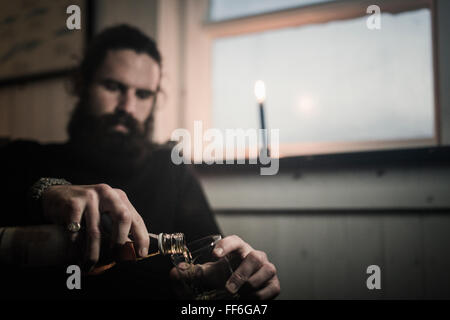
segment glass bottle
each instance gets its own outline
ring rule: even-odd
[[[149,233],[149,237],[157,240],[157,246],[154,241],[150,241],[150,248],[147,256],[141,257],[136,257],[135,250],[132,242],[128,242],[121,246],[121,254],[120,252],[121,259],[104,264],[98,265],[89,272],[90,275],[98,275],[115,266],[117,262],[134,261],[138,261],[145,260],[157,255],[184,255],[186,263],[191,261],[190,254],[186,246],[185,235],[182,233],[163,233],[155,234]]]
[[[187,249],[186,244],[185,235],[182,233],[159,233],[158,235],[149,233],[149,236],[158,240],[158,251],[153,253],[149,253],[149,256],[160,254],[164,255],[175,254],[184,254]]]

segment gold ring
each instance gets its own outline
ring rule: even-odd
[[[77,232],[81,229],[81,227],[80,223],[76,222],[72,222],[67,225],[67,230],[72,233],[76,233]]]

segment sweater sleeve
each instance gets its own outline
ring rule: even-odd
[[[1,177],[0,190],[0,199],[1,203],[0,216],[0,226],[15,226],[28,225],[40,223],[39,219],[31,210],[28,194],[30,189],[34,182],[38,180],[33,163],[40,160],[35,158],[40,146],[37,142],[23,141],[19,140],[10,143],[0,148],[0,172]]]
[[[180,230],[184,230],[188,242],[189,242],[211,234],[222,234],[217,223],[213,212],[206,198],[205,194],[199,181],[195,175],[191,167],[184,166],[181,168],[180,189],[179,198],[177,203],[176,214],[176,225]]]

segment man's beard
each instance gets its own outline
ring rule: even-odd
[[[80,103],[77,105],[69,123],[68,130],[71,144],[77,149],[77,153],[86,161],[96,166],[108,171],[112,171],[116,174],[121,175],[129,173],[140,167],[152,149],[152,145],[149,137],[151,132],[153,121],[153,113],[150,114],[143,127],[130,115],[123,111],[118,111],[112,114],[100,115],[93,115],[87,110],[91,109]],[[127,133],[115,130],[116,125],[122,125],[127,129]]]

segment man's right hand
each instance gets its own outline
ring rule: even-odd
[[[81,223],[83,218],[85,231],[87,247],[84,257],[86,263],[93,266],[99,259],[101,243],[101,230],[100,226],[101,214],[107,214],[111,218],[112,224],[111,237],[112,245],[122,245],[129,241],[128,235],[132,235],[137,254],[142,257],[148,255],[149,241],[148,231],[142,218],[130,202],[125,192],[119,189],[115,189],[106,184],[98,184],[96,185],[57,185],[47,188],[42,195],[42,202],[44,215],[46,219],[54,223],[66,226],[73,222]]]

